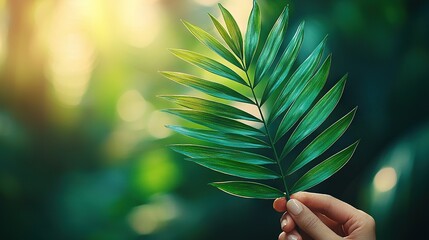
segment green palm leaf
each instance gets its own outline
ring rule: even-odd
[[[283,36],[287,26],[288,22],[288,8],[286,7],[281,14],[275,23],[268,36],[257,62],[256,63],[256,67],[254,83],[255,86],[261,81],[268,70],[271,66],[283,41]]]
[[[239,177],[250,179],[276,179],[281,177],[280,175],[269,169],[258,165],[239,162],[231,160],[211,158],[188,158],[187,160],[193,161],[196,163],[213,170],[226,174]]]
[[[273,199],[284,196],[284,193],[277,189],[263,184],[253,182],[241,181],[230,181],[226,182],[219,182],[211,183],[211,185],[225,192],[239,197],[248,198]]]
[[[184,21],[185,26],[201,42],[234,66],[224,64],[201,54],[185,50],[171,50],[174,55],[192,64],[218,76],[226,78],[241,84],[234,87],[188,74],[175,72],[161,72],[164,76],[178,83],[192,88],[205,94],[221,99],[221,102],[203,97],[176,95],[162,97],[185,108],[171,109],[164,110],[201,127],[166,126],[176,132],[195,139],[198,143],[171,145],[174,151],[186,156],[188,160],[215,171],[236,177],[257,181],[270,179],[270,184],[283,185],[282,191],[275,187],[257,182],[243,181],[229,181],[212,183],[211,185],[227,193],[240,197],[270,199],[283,196],[289,197],[291,193],[308,189],[320,183],[330,177],[348,162],[357,147],[358,141],[311,168],[295,182],[291,182],[290,174],[299,174],[299,169],[314,162],[342,136],[350,125],[356,112],[355,108],[323,131],[305,146],[301,142],[322,125],[333,111],[341,98],[346,83],[347,75],[342,78],[326,93],[321,94],[327,81],[332,61],[331,54],[321,63],[326,44],[326,38],[321,41],[306,59],[299,66],[295,63],[303,41],[304,33],[304,22],[300,24],[291,40],[286,44],[284,37],[288,22],[288,7],[284,9],[271,29],[266,40],[262,44],[260,39],[261,25],[260,8],[254,0],[244,40],[236,21],[228,10],[219,5],[226,27],[210,14],[210,18],[226,45],[222,45],[215,37],[198,27]],[[248,105],[260,112],[254,115],[247,112]],[[290,151],[300,151],[295,160],[290,157]],[[260,55],[255,57],[258,46],[262,46]],[[261,89],[260,94],[254,90],[258,84]],[[279,51],[282,46],[286,46],[283,51]]]
[[[221,116],[233,119],[237,119],[260,122],[262,121],[258,118],[238,108],[228,105],[208,100],[196,97],[188,96],[159,96],[176,103],[177,104],[190,109],[208,112],[218,116]]]
[[[275,160],[262,155],[257,154],[249,152],[231,149],[219,148],[203,146],[199,145],[187,144],[183,144],[181,145],[174,145],[170,146],[171,149],[186,156],[193,158],[212,158],[233,159],[234,161],[246,163],[251,164],[261,165],[266,164],[276,164]]]
[[[259,6],[255,0],[254,0],[253,5],[253,6],[248,22],[248,26],[245,37],[244,49],[245,53],[245,63],[247,69],[250,65],[254,57],[258,44],[260,36],[261,28],[261,18],[260,13]]]

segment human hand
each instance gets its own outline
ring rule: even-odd
[[[290,200],[286,203],[285,198],[279,198],[274,201],[273,206],[276,211],[281,212],[285,212],[281,218],[281,227],[283,231],[279,236],[279,240],[334,240],[339,239],[362,240],[375,240],[375,221],[370,215],[342,201],[328,195],[304,192],[300,192],[292,195]]]

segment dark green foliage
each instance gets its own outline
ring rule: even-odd
[[[271,184],[246,181],[231,181],[210,184],[230,194],[241,197],[269,199],[284,196],[313,187],[331,176],[347,163],[358,145],[358,141],[315,166],[301,176],[290,188],[287,177],[311,162],[321,155],[337,141],[350,125],[356,112],[356,108],[334,123],[308,144],[294,160],[289,153],[322,124],[334,109],[341,97],[346,82],[347,74],[321,97],[321,92],[328,78],[331,65],[331,54],[321,63],[326,43],[325,37],[303,63],[292,72],[292,68],[297,58],[304,36],[304,23],[301,23],[289,43],[284,43],[284,36],[288,23],[288,7],[284,9],[272,28],[265,42],[260,43],[261,19],[259,7],[255,0],[248,22],[248,27],[244,39],[236,22],[229,11],[219,4],[226,28],[216,19],[210,15],[212,21],[226,45],[221,44],[216,38],[200,28],[184,21],[185,26],[201,42],[231,64],[239,68],[232,69],[226,64],[194,52],[176,49],[171,50],[174,55],[217,76],[231,80],[240,84],[235,88],[184,73],[166,72],[161,73],[171,80],[223,100],[219,102],[199,97],[189,96],[164,96],[162,97],[186,108],[164,110],[205,128],[193,128],[174,126],[167,126],[181,134],[206,142],[209,145],[180,144],[171,146],[173,150],[185,155],[187,159],[207,168],[229,175],[246,179],[280,181],[284,186],[283,190],[275,189]],[[259,115],[255,116],[236,106],[234,102],[246,103],[258,109]],[[268,150],[262,155],[256,151],[262,148]],[[256,87],[261,88],[261,96],[255,91]],[[281,45],[285,45],[284,50],[280,53]],[[258,45],[261,50],[256,56]]]

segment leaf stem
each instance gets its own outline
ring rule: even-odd
[[[244,72],[245,72],[248,83],[249,88],[250,88],[257,107],[266,132],[267,138],[268,136],[270,146],[273,150],[276,162],[280,172],[285,191],[285,195],[287,202],[290,198],[290,194],[286,183],[286,175],[284,174],[280,159],[278,156],[278,154],[273,140],[264,117],[262,110],[257,97],[256,96],[254,88],[255,88],[252,83],[249,76],[248,72],[248,68],[246,68]],[[242,60],[242,64],[244,64],[243,62]]]

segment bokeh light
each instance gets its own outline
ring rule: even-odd
[[[397,182],[397,174],[394,168],[390,167],[385,167],[381,169],[380,169],[375,176],[374,179],[373,183],[376,190],[380,192],[386,192],[394,188]]]
[[[117,105],[117,110],[120,117],[123,121],[130,122],[136,121],[142,118],[144,115],[147,105],[146,101],[144,99],[141,95],[137,90],[127,90],[119,99]]]

